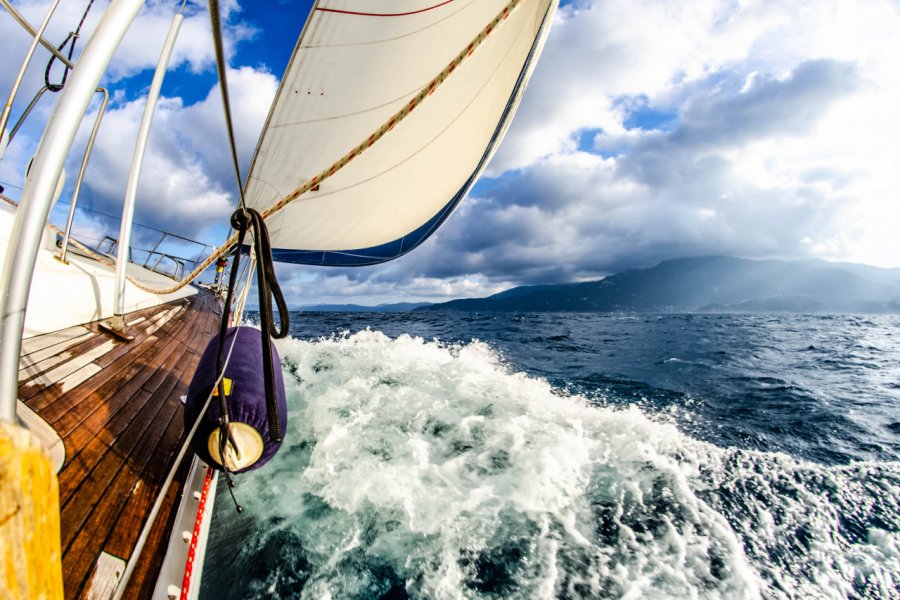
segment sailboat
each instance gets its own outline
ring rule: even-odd
[[[58,260],[57,241],[69,237],[46,224],[56,187],[78,126],[114,52],[141,7],[141,0],[113,0],[72,70],[46,128],[18,204],[0,212],[6,244],[0,291],[3,318],[0,333],[0,417],[11,460],[1,468],[17,472],[16,499],[26,510],[0,526],[2,559],[17,567],[0,582],[11,597],[196,597],[218,472],[186,451],[190,432],[182,431],[180,403],[205,342],[214,335],[222,309],[220,296],[191,282],[212,265],[235,252],[235,235],[188,273],[172,279],[127,261],[128,251],[119,250],[114,261],[85,246],[65,264]],[[557,0],[320,0],[313,5],[284,74],[241,190],[243,208],[256,210],[266,219],[274,260],[307,265],[368,266],[397,258],[418,247],[447,220],[484,170],[506,132],[545,41]],[[87,289],[77,310],[53,300],[63,294],[74,297],[79,284]],[[234,316],[239,320],[249,287],[249,277],[234,294]],[[118,247],[128,249],[129,205],[127,201]],[[38,46],[42,29],[23,22]],[[218,5],[209,3],[217,32]],[[228,125],[227,81],[222,80]],[[28,532],[27,518],[42,525]]]

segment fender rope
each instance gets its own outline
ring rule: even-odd
[[[224,367],[224,343],[231,316],[231,302],[233,298],[245,236],[248,230],[253,229],[253,248],[256,258],[257,282],[259,305],[265,392],[271,441],[280,442],[282,438],[281,425],[277,411],[274,368],[271,350],[271,338],[280,339],[289,334],[289,315],[287,306],[275,275],[268,232],[264,221],[259,212],[253,209],[239,210],[232,215],[231,224],[238,233],[237,249],[234,254],[219,333],[219,351],[217,361],[217,370],[220,377],[219,390],[220,407],[224,428],[228,423],[228,412],[225,400],[225,389],[221,377]],[[273,298],[278,308],[279,326],[275,324],[272,302]],[[224,450],[225,435],[220,435],[221,450]],[[224,451],[219,454],[224,458]]]
[[[253,249],[256,256],[257,282],[259,301],[264,384],[270,440],[276,443],[283,440],[275,387],[275,366],[272,359],[271,338],[285,338],[289,331],[289,315],[286,303],[275,276],[267,227],[260,214],[254,209],[239,209],[231,216],[231,225],[238,233],[237,249],[234,254],[220,326],[217,359],[217,393],[219,400],[219,448],[220,464],[231,497],[238,513],[244,512],[233,492],[234,484],[226,458],[226,447],[230,444],[239,457],[239,449],[231,433],[228,407],[224,380],[225,370],[225,340],[231,320],[231,306],[238,277],[239,267],[245,236],[249,229],[253,229]],[[278,307],[280,326],[276,328],[272,306],[273,296]]]

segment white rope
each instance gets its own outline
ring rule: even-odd
[[[247,263],[249,267],[247,280],[242,288],[240,293],[236,299],[234,310],[232,314],[236,315],[234,323],[237,325],[243,324],[243,317],[245,305],[247,300],[252,283],[252,275],[254,271],[256,257],[251,255],[250,259]]]

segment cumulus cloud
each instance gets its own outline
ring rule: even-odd
[[[164,40],[179,5],[159,0],[148,0],[124,37],[103,80],[112,83],[156,67]],[[214,65],[214,50],[211,43],[210,19],[205,2],[190,2],[185,6],[184,19],[170,63],[172,69],[185,66],[195,74]],[[0,37],[4,42],[5,56],[14,57],[4,69],[0,69],[0,85],[5,90],[9,88],[19,67],[19,57],[23,57],[32,39],[11,17],[0,18]],[[60,44],[79,23],[87,5],[87,1],[83,3],[63,2],[57,7],[43,36],[54,44]],[[239,19],[227,20],[232,16],[237,16],[240,9],[236,2],[225,2],[223,6],[223,33],[227,50],[233,51],[236,44],[255,35],[256,30],[241,23]],[[108,0],[95,0],[82,26],[75,53],[76,58],[92,34],[103,13],[109,5]],[[41,46],[35,55],[22,88],[23,92],[35,90],[43,84],[44,72],[50,54]],[[14,3],[17,9],[35,28],[41,23],[48,8],[47,0],[25,0]],[[54,83],[61,77],[62,66],[57,62],[52,73]],[[27,104],[27,98],[19,99]]]
[[[222,227],[236,204],[237,188],[225,131],[220,90],[216,84],[202,101],[186,106],[180,98],[163,98],[158,105],[138,188],[137,215],[141,222],[191,237],[198,237],[212,226]],[[85,185],[95,207],[114,213],[121,204],[132,157],[134,141],[144,108],[144,99],[123,103],[108,112],[96,143]],[[245,67],[228,71],[229,88],[233,109],[240,118],[235,120],[235,134],[245,172],[277,86],[277,80],[271,74]],[[76,149],[86,143],[89,132],[82,128]]]
[[[149,68],[155,68],[163,43],[174,17],[175,4],[157,1],[147,3],[123,40],[107,75],[115,80],[133,75]],[[177,68],[183,65],[196,74],[214,65],[215,55],[211,41],[212,37],[209,13],[205,2],[187,4],[184,13],[185,17],[180,29],[177,42],[170,63],[170,68]],[[229,17],[238,16],[239,8],[236,2],[224,2],[222,6],[223,34],[227,56],[233,55],[235,45],[254,36],[257,32],[251,27],[242,24],[238,18],[229,22]]]
[[[405,291],[412,281],[469,282],[459,295],[484,295],[508,285],[590,279],[625,268],[648,266],[666,258],[708,254],[790,258],[821,257],[895,266],[900,247],[892,230],[900,217],[900,207],[893,201],[900,129],[892,115],[900,98],[900,41],[893,33],[900,24],[900,14],[891,2],[851,3],[839,0],[814,3],[704,0],[679,4],[651,0],[573,2],[561,10],[516,120],[487,173],[493,179],[482,183],[435,238],[385,271],[372,270],[362,281],[388,277]]]
[[[164,83],[163,94],[158,105],[138,189],[136,221],[190,237],[221,240],[230,212],[236,203],[237,189],[225,132],[219,85],[213,85],[201,100],[191,102],[170,93]],[[120,214],[138,126],[144,109],[147,85],[159,58],[163,41],[178,6],[154,0],[146,4],[115,54],[104,80],[114,91],[94,148],[79,203],[105,214]],[[242,67],[229,70],[229,85],[235,119],[236,139],[245,171],[277,86],[277,79],[263,67]],[[182,67],[193,73],[214,73],[214,54],[206,3],[188,4],[185,9],[185,18],[169,65],[170,71]],[[34,152],[43,126],[57,97],[47,93],[0,162],[0,177],[15,197],[25,165]],[[62,199],[68,198],[100,103],[98,95],[85,117],[66,164],[69,186]],[[229,50],[255,33],[236,18],[229,22],[229,16],[238,16],[239,7],[236,2],[222,3],[226,46]],[[62,2],[45,35],[52,40],[62,39],[79,20],[83,8]],[[42,85],[46,53],[41,49],[33,61],[13,111],[16,119],[34,90]],[[10,55],[24,54],[29,40],[11,19],[0,20],[0,35],[10,42]],[[82,227],[84,235],[117,234],[117,220],[94,214],[92,222]],[[78,50],[82,50],[108,3],[97,0],[86,18]],[[17,6],[26,18],[35,23],[39,22],[47,6],[44,2],[26,1]],[[153,244],[160,234],[146,228],[136,228],[137,245]],[[0,80],[11,83],[17,65],[0,70]],[[211,78],[199,77],[192,87],[203,86]],[[86,218],[79,213],[78,226]],[[53,213],[62,219],[59,209]]]
[[[709,254],[791,258],[820,257],[895,266],[900,247],[893,229],[900,218],[900,204],[894,202],[900,131],[894,112],[900,101],[900,13],[891,1],[707,0],[679,4],[655,0],[587,0],[570,3],[559,11],[546,48],[507,137],[488,169],[488,178],[433,238],[409,255],[386,265],[349,270],[280,266],[284,286],[300,303],[339,300],[363,302],[486,295],[516,284],[590,279],[625,268],[646,266],[670,257]],[[177,223],[199,236],[206,218],[222,218],[234,201],[234,186],[220,120],[218,90],[192,104],[173,95],[161,103],[138,201],[154,209],[141,218]],[[124,188],[123,164],[129,162],[131,149],[121,147],[139,120],[142,104],[120,97],[109,115],[117,133],[101,140],[96,158],[106,176],[89,178],[91,193],[111,207]],[[235,67],[230,74],[242,160],[247,162],[277,83],[266,71]],[[155,63],[159,49],[137,35],[116,63],[113,76],[126,77]],[[176,53],[175,62],[192,71],[210,67],[211,48],[190,43]],[[160,41],[168,25],[167,8],[152,2],[144,23]],[[199,5],[188,16],[198,33],[209,25]],[[228,32],[231,47],[255,32],[233,27]],[[207,32],[182,37],[205,38]]]
[[[132,86],[112,85],[139,74],[151,75],[157,64],[164,40],[179,5],[159,0],[148,0],[138,14],[118,48],[101,83],[118,89],[120,97],[123,89],[133,93]],[[194,73],[214,69],[214,57],[209,18],[206,2],[188,2],[185,6],[183,23],[169,63],[169,70],[184,68]],[[3,41],[4,56],[8,58],[0,70],[0,87],[4,92],[10,88],[31,41],[30,37],[11,17],[0,19],[0,37]],[[88,3],[62,3],[54,12],[44,35],[51,43],[60,44],[78,24]],[[40,45],[30,63],[14,106],[14,118],[20,114],[35,92],[43,85],[45,70],[50,54]],[[233,51],[237,44],[252,37],[257,33],[253,28],[241,23],[238,2],[222,2],[223,18],[223,33],[226,51]],[[75,52],[76,59],[92,35],[101,16],[109,5],[108,0],[95,0],[84,20]],[[35,27],[42,22],[48,8],[47,0],[25,0],[15,3],[17,10]],[[52,94],[47,94],[38,107],[33,121],[45,122],[52,104]],[[56,60],[49,79],[54,83],[61,80],[64,65]],[[138,87],[139,96],[146,90]]]

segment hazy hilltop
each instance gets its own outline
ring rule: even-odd
[[[354,304],[326,304],[308,305],[296,307],[292,307],[292,310],[298,310],[306,312],[407,312],[428,305],[428,303],[418,302],[404,302],[400,303],[382,304],[374,306],[366,306]]]
[[[712,312],[900,312],[900,269],[882,269],[865,265],[811,261],[750,260],[721,256],[669,260],[647,269],[628,270],[597,281],[581,283],[517,287],[486,298],[457,300],[420,307],[415,310],[492,311],[547,311],[612,312],[616,311],[683,312],[703,311]]]

